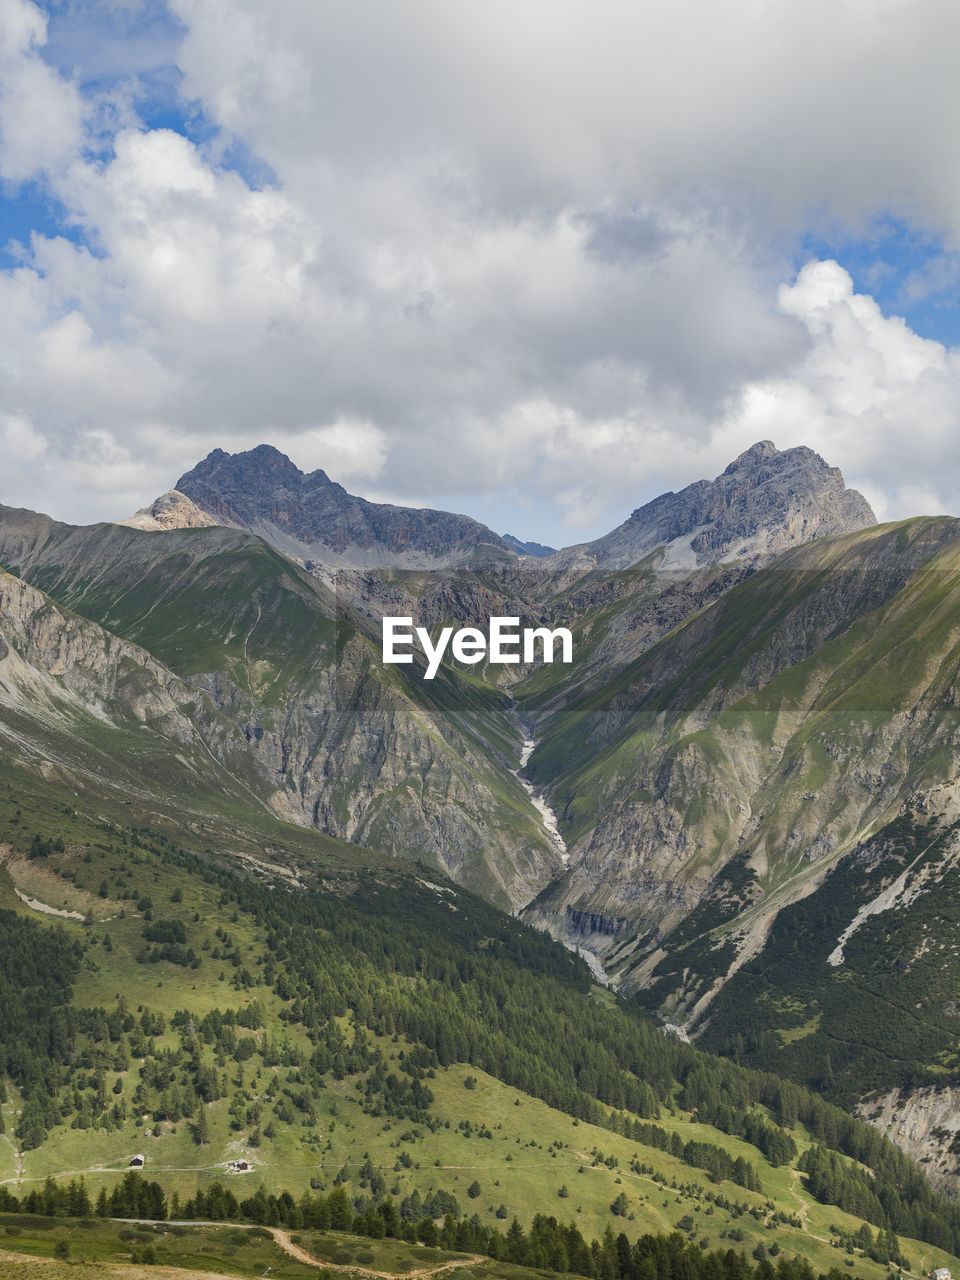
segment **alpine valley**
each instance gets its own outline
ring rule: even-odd
[[[557,551],[446,512],[369,503],[264,444],[245,454],[216,450],[153,503],[120,523],[75,527],[22,508],[0,507],[0,1150],[0,1265],[25,1278],[78,1258],[119,1277],[161,1261],[176,1275],[432,1275],[455,1269],[476,1277],[573,1272],[606,1280],[806,1280],[855,1274],[873,1280],[960,1264],[960,586],[960,520],[945,516],[878,525],[868,503],[814,452],[760,441],[716,477],[655,499],[599,540]],[[574,632],[574,662],[443,664],[436,678],[381,660],[381,619],[389,614],[429,628],[484,626],[493,615]]]

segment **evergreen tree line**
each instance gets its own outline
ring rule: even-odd
[[[27,1095],[35,1088],[48,1095],[59,1083],[55,1064],[67,1051],[64,1014],[70,1000],[73,980],[83,955],[81,944],[69,940],[61,926],[42,926],[9,910],[0,910],[0,1079],[9,1078]]]
[[[818,1277],[806,1259],[779,1257],[775,1266],[764,1257],[753,1267],[742,1252],[731,1249],[706,1250],[678,1231],[665,1235],[643,1234],[632,1244],[624,1232],[615,1235],[609,1227],[601,1240],[587,1242],[574,1223],[561,1224],[555,1216],[537,1214],[526,1231],[515,1217],[505,1232],[483,1225],[476,1214],[458,1218],[448,1212],[441,1223],[428,1215],[417,1221],[404,1217],[392,1199],[352,1201],[342,1187],[334,1187],[327,1195],[306,1193],[297,1201],[287,1192],[269,1195],[261,1186],[251,1197],[239,1201],[234,1192],[217,1181],[182,1204],[174,1194],[169,1215],[175,1220],[234,1221],[299,1230],[336,1231],[377,1239],[392,1238],[453,1251],[476,1253],[522,1266],[589,1277],[593,1280],[849,1280],[849,1275],[835,1268]],[[48,1217],[111,1217],[168,1220],[167,1203],[160,1185],[130,1171],[110,1194],[102,1189],[93,1210],[82,1178],[63,1187],[48,1179],[43,1187],[19,1199],[0,1187],[0,1212],[36,1214]]]
[[[917,1206],[906,1202],[889,1184],[871,1175],[861,1168],[840,1159],[838,1155],[821,1145],[808,1148],[796,1166],[807,1175],[808,1191],[822,1203],[834,1205],[881,1228],[922,1239],[949,1252],[955,1252],[954,1239],[939,1215],[931,1211],[918,1218]]]
[[[31,1190],[19,1199],[5,1187],[0,1187],[0,1213],[21,1213],[50,1217],[89,1218],[95,1212],[99,1217],[128,1218],[140,1218],[163,1221],[167,1216],[167,1206],[165,1194],[158,1182],[146,1180],[139,1172],[127,1172],[112,1193],[101,1188],[95,1207],[91,1202],[83,1175],[65,1185],[57,1183],[48,1175],[42,1187]]]
[[[159,1033],[114,1012],[76,1009],[67,1002],[78,950],[56,931],[9,914],[28,953],[33,946],[46,983],[48,957],[56,977],[51,996],[35,994],[30,1027],[22,1004],[2,1042],[3,1068],[25,1091],[19,1130],[22,1145],[36,1145],[49,1127],[76,1113],[77,1093],[67,1090],[77,1072],[141,1049],[153,1066],[141,1085],[161,1113],[198,1115],[198,1141],[203,1141],[203,1103],[220,1097],[224,1083],[210,1065],[204,1046],[230,1047],[237,1062],[257,1051],[265,1065],[290,1064],[302,1083],[275,1100],[281,1122],[310,1118],[313,1096],[325,1077],[367,1072],[363,1103],[374,1114],[403,1115],[431,1124],[428,1072],[457,1062],[469,1064],[577,1118],[645,1142],[643,1126],[676,1097],[701,1120],[746,1138],[775,1164],[794,1157],[795,1145],[786,1130],[801,1121],[825,1147],[849,1155],[873,1170],[877,1201],[898,1230],[960,1252],[960,1208],[934,1193],[918,1168],[872,1127],[795,1084],[709,1056],[666,1035],[622,999],[614,1009],[584,998],[593,980],[583,963],[555,943],[463,892],[464,909],[451,913],[447,901],[401,872],[360,873],[358,889],[349,897],[284,891],[181,851],[144,831],[137,838],[158,858],[217,889],[223,915],[247,913],[259,930],[261,953],[230,951],[252,986],[262,981],[282,1003],[282,1018],[304,1030],[312,1046],[308,1055],[261,1032],[257,1049],[228,1010],[197,1020],[186,1009],[177,1015],[181,1058],[159,1055],[150,1037]],[[395,1072],[371,1046],[368,1034],[412,1040],[414,1048]],[[95,1087],[79,1093],[83,1114],[117,1105]],[[0,933],[1,972],[20,975],[22,950],[15,956]],[[725,1177],[707,1143],[693,1143],[691,1154]],[[242,1128],[257,1109],[254,1099],[239,1099],[236,1121]],[[221,927],[217,937],[230,949],[234,944]],[[169,937],[176,931],[166,919],[158,924]],[[350,1037],[336,1022],[349,1016]],[[262,1009],[242,1016],[262,1021]],[[757,1113],[767,1107],[777,1125]]]
[[[734,1158],[721,1148],[713,1144],[692,1139],[686,1142],[677,1132],[671,1134],[659,1126],[642,1122],[634,1122],[626,1136],[643,1145],[669,1153],[692,1167],[704,1170],[716,1181],[728,1180],[748,1190],[761,1192],[762,1186],[754,1167],[740,1155]]]

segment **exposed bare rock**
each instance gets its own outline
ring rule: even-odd
[[[350,494],[319,469],[306,475],[274,447],[265,444],[234,456],[218,448],[178,481],[176,488],[216,522],[259,534],[278,549],[303,560],[346,567],[395,566],[413,568],[437,568],[479,559],[514,561],[516,554],[503,539],[472,518],[441,511],[374,503]]]
[[[828,466],[817,452],[802,446],[780,452],[771,441],[760,441],[738,457],[715,481],[697,481],[678,493],[668,492],[634,511],[625,523],[596,541],[563,550],[549,560],[550,565],[578,564],[613,569],[633,565],[656,548],[665,548],[660,568],[685,570],[729,560],[757,561],[818,537],[851,532],[876,524],[876,519],[867,501],[857,491],[846,489],[840,470]]]
[[[903,1150],[922,1164],[926,1176],[935,1188],[955,1194],[960,1186],[960,1086],[949,1085],[941,1087],[906,1088],[868,1097],[858,1106],[858,1111]]]
[[[178,791],[183,804],[190,805],[193,795],[237,794],[267,808],[249,787],[251,771],[241,728],[222,716],[202,692],[178,677],[145,650],[54,604],[47,595],[0,569],[0,740],[38,758],[44,768],[59,765],[93,776],[126,794],[162,796],[167,785]],[[155,760],[164,756],[169,773],[162,780],[143,768],[143,760]]]
[[[162,535],[114,525],[72,528],[29,513],[0,509],[0,562],[46,588],[76,613],[49,609],[47,622],[68,655],[59,663],[63,678],[83,688],[87,706],[124,721],[130,708],[114,695],[101,658],[77,647],[82,637],[97,636],[99,645],[122,644],[103,627],[151,647],[157,671],[180,676],[178,695],[205,711],[180,728],[220,759],[242,774],[259,802],[302,826],[404,858],[424,860],[511,910],[528,901],[561,866],[553,842],[502,754],[518,731],[506,713],[507,700],[494,692],[461,709],[444,677],[432,685],[400,678],[379,662],[377,602],[344,616],[345,589],[336,598],[328,586],[245,532],[223,527],[169,530]],[[430,612],[493,607],[489,590],[479,587],[462,600],[456,591],[441,590]],[[353,595],[376,589],[368,574],[348,574]],[[13,700],[0,689],[0,721]],[[157,691],[144,678],[144,706]],[[401,607],[416,606],[401,590]]]
[[[916,522],[911,528],[883,527],[798,547],[744,579],[649,650],[585,701],[573,702],[539,721],[544,744],[531,757],[533,781],[546,788],[571,852],[571,867],[533,902],[524,914],[570,944],[582,939],[633,988],[647,980],[641,957],[660,944],[717,886],[716,876],[735,857],[754,875],[756,901],[737,941],[740,957],[761,946],[776,910],[814,890],[830,864],[857,844],[863,833],[923,794],[933,779],[926,763],[937,749],[948,777],[954,776],[955,598],[942,591],[960,557],[960,522],[945,518]]]
[[[189,497],[175,489],[163,494],[148,506],[140,509],[132,516],[117,523],[133,528],[152,531],[173,529],[214,527],[220,522],[196,505]]]

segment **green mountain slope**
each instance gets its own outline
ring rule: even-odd
[[[528,798],[507,767],[519,736],[505,697],[481,682],[467,682],[449,671],[432,683],[380,663],[379,624],[338,600],[334,590],[251,535],[219,528],[150,534],[117,526],[70,527],[4,508],[0,522],[0,562],[63,606],[143,648],[216,712],[240,744],[230,757],[256,795],[280,816],[401,857],[423,859],[508,907],[526,901],[559,867],[557,854]],[[221,737],[197,723],[201,741],[222,763],[228,763]]]
[[[198,837],[304,884],[312,865],[331,864],[355,886],[359,868],[385,868],[381,854],[421,863],[525,917],[566,942],[600,955],[621,990],[711,1047],[825,1090],[844,1105],[862,1105],[919,1156],[936,1151],[939,1133],[960,1133],[960,1090],[953,1124],[943,1092],[960,1068],[952,1028],[952,952],[913,937],[917,929],[950,933],[933,889],[894,895],[893,907],[857,927],[842,966],[827,962],[852,919],[904,871],[911,858],[884,852],[907,822],[911,849],[946,840],[957,819],[960,525],[947,518],[910,521],[802,545],[764,566],[724,564],[663,573],[660,550],[623,572],[554,567],[311,573],[251,535],[221,527],[150,533],[109,525],[80,530],[7,508],[0,512],[0,561],[11,571],[0,591],[2,709],[0,732],[9,768],[93,798],[112,823],[163,821],[175,841]],[[571,625],[578,641],[574,666],[444,668],[435,682],[379,661],[379,618],[384,611],[409,613],[431,628],[503,614],[539,625]],[[514,770],[524,735],[537,740],[526,774],[552,802],[571,853],[568,871]],[[909,1136],[890,1122],[896,1105],[916,1107]],[[794,969],[808,947],[813,977],[801,982]],[[955,1173],[953,1156],[937,1154],[937,1176]],[[950,885],[952,854],[941,853],[943,878]],[[891,1038],[883,1028],[898,1016],[903,1028]]]
[[[643,985],[670,934],[698,905],[710,900],[757,903],[754,913],[741,918],[740,954],[756,947],[779,906],[812,890],[833,860],[898,814],[911,796],[933,789],[957,774],[950,744],[957,717],[951,691],[957,667],[957,573],[960,550],[957,521],[923,520],[818,542],[781,556],[682,624],[596,693],[555,716],[530,764],[537,779],[546,783],[575,855],[570,873],[542,895],[529,914],[572,939],[582,933],[629,985]],[[725,960],[681,996],[685,1017],[730,960]],[[733,900],[723,870],[735,858],[743,868]]]
[[[0,836],[8,850],[0,880],[0,1073],[3,1085],[0,1185],[25,1198],[51,1175],[64,1182],[84,1175],[90,1195],[116,1192],[135,1153],[145,1156],[144,1172],[188,1213],[220,1182],[239,1200],[256,1192],[326,1195],[343,1186],[355,1220],[383,1201],[409,1222],[437,1208],[503,1230],[514,1215],[528,1228],[539,1210],[576,1223],[586,1239],[623,1229],[630,1237],[677,1228],[699,1246],[766,1256],[773,1244],[825,1271],[846,1255],[869,1280],[886,1276],[877,1234],[895,1230],[914,1270],[952,1261],[960,1242],[960,1214],[930,1193],[918,1171],[874,1131],[795,1086],[714,1060],[663,1035],[609,993],[594,988],[582,963],[554,943],[444,880],[383,863],[339,873],[326,856],[302,867],[293,893],[283,860],[244,874],[205,837],[172,838],[171,824],[133,827],[100,814],[93,797],[73,797],[69,784],[18,768],[5,757],[0,772]],[[840,1173],[818,1201],[803,1185],[815,1176],[821,1143],[836,1151]],[[254,1166],[249,1174],[230,1170],[239,1158]],[[68,913],[51,924],[42,907]]]
[[[741,968],[714,1000],[701,1042],[750,1063],[806,1081],[848,1106],[862,1102],[862,1111],[894,1131],[940,1185],[953,1187],[960,1168],[952,1084],[960,1067],[956,995],[960,966],[956,937],[960,896],[960,827],[918,811],[895,821],[841,860],[814,894],[779,913],[762,953]],[[696,953],[708,940],[696,937],[644,994],[651,1004],[672,981],[668,970],[680,962],[696,967]]]

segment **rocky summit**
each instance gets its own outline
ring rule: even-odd
[[[845,486],[842,474],[811,449],[801,446],[781,451],[770,441],[760,441],[744,452],[712,481],[698,480],[677,493],[669,492],[634,510],[626,521],[596,541],[559,550],[495,532],[469,517],[437,510],[375,503],[351,494],[320,469],[305,474],[278,449],[266,444],[233,455],[218,448],[178,480],[176,486],[121,523],[147,530],[225,525],[257,534],[281,551],[303,561],[338,568],[447,568],[472,564],[515,565],[515,557],[535,558],[543,571],[623,570],[657,551],[659,569],[687,572],[702,566],[734,561],[755,565],[784,550],[827,535],[852,532],[877,523],[866,498]]]
[[[222,523],[203,510],[183,493],[176,490],[169,490],[156,499],[152,504],[140,509],[132,516],[118,523],[126,526],[143,530],[156,531],[175,529],[212,527]]]
[[[266,444],[234,455],[217,448],[178,481],[175,490],[218,523],[258,533],[277,548],[300,559],[340,567],[372,567],[437,568],[476,560],[513,558],[514,552],[503,539],[472,518],[436,510],[375,503],[350,494],[320,469],[306,474],[276,448]]]
[[[608,569],[625,568],[661,547],[660,568],[686,570],[733,559],[755,561],[821,536],[853,532],[877,523],[867,500],[858,491],[847,489],[840,470],[829,466],[820,455],[803,445],[780,452],[768,439],[748,448],[713,481],[699,480],[677,493],[668,492],[635,510],[623,524],[599,539],[559,553],[558,562],[579,562]]]

